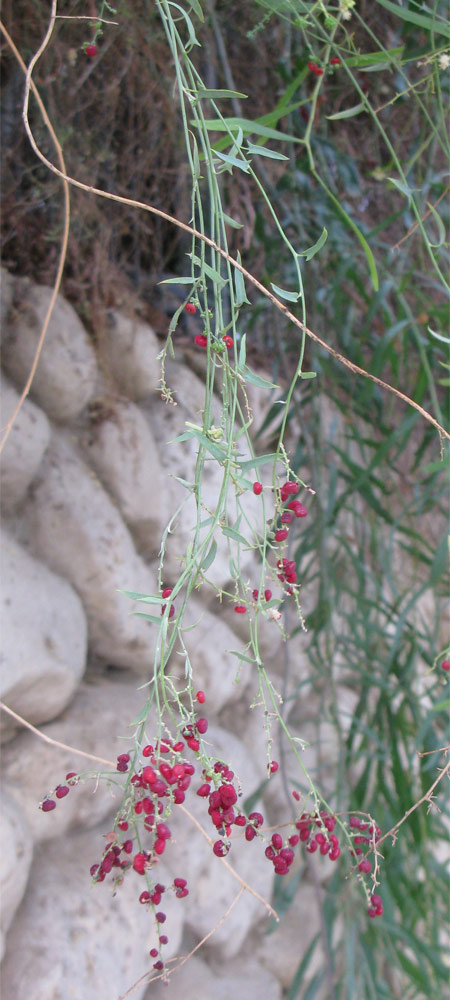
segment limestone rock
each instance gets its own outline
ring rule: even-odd
[[[25,399],[16,417],[1,456],[0,471],[0,495],[3,512],[10,512],[23,498],[30,483],[36,474],[50,438],[50,428],[48,420],[44,412],[28,399]],[[14,388],[5,378],[1,376],[0,415],[1,426],[5,427],[15,410],[20,397]]]
[[[129,752],[134,744],[134,721],[145,703],[146,693],[138,690],[133,679],[111,679],[90,674],[88,680],[82,683],[70,705],[56,720],[39,728],[44,735],[65,745],[67,750],[39,740],[35,735],[24,730],[2,751],[2,773],[25,818],[34,841],[41,841],[63,836],[66,831],[78,826],[92,826],[100,822],[116,804],[119,811],[121,800],[121,789],[127,779],[116,774],[117,784],[107,785],[106,781],[96,781],[96,773],[114,769],[117,754]],[[58,784],[63,784],[67,772],[74,772],[84,776],[52,812],[44,813],[38,808],[40,801],[52,793]],[[112,766],[71,752],[70,746],[111,762]]]
[[[281,1000],[281,988],[276,978],[250,957],[237,958],[229,965],[206,964],[205,960],[194,955],[177,971],[172,974],[167,985],[157,982],[149,988],[143,1000],[177,1000],[180,996],[185,1000],[199,1000],[199,996],[216,1000],[251,1000],[262,996],[266,1000]]]
[[[69,421],[78,415],[92,396],[97,374],[97,368],[94,350],[83,325],[72,307],[62,296],[58,294],[48,327],[43,347],[31,388],[31,395],[53,420],[60,421]],[[21,387],[25,384],[33,362],[41,330],[52,293],[49,287],[34,284],[24,279],[17,281],[15,288],[15,304],[9,315],[4,337],[3,354],[3,364],[10,377]]]
[[[153,960],[149,956],[149,949],[155,946],[156,938],[152,915],[137,901],[144,880],[133,871],[126,875],[123,883],[112,896],[109,882],[92,886],[88,870],[99,854],[94,830],[67,837],[60,841],[42,845],[37,849],[25,899],[19,909],[7,938],[2,983],[5,998],[24,998],[34,1000],[116,1000],[152,969]],[[169,941],[163,952],[168,958],[177,951],[181,940],[183,917],[182,902],[168,892],[164,900]],[[132,993],[139,1000],[147,988],[144,980]],[[162,866],[157,872],[167,884],[170,880]]]
[[[113,495],[125,520],[132,530],[147,555],[156,555],[159,550],[161,537],[168,515],[157,449],[149,424],[137,406],[128,401],[116,401],[112,410],[106,417],[92,424],[85,449],[88,460],[109,492]]]
[[[64,709],[72,697],[85,668],[87,637],[86,619],[80,600],[70,585],[34,559],[9,536],[2,532],[2,590],[3,660],[1,686],[2,700],[16,712],[35,724],[51,719]],[[14,724],[3,717],[3,738],[8,738],[14,730]]]
[[[266,968],[288,990],[291,985],[300,963],[315,937],[319,935],[321,930],[319,907],[323,901],[323,890],[317,891],[303,878],[291,904],[274,931],[262,940],[255,942],[253,954],[262,971]],[[319,941],[316,946],[306,971],[308,982],[323,966],[323,952]]]
[[[12,922],[15,913],[24,893],[32,860],[32,840],[23,817],[22,810],[15,803],[4,787],[1,798],[0,821],[0,840],[2,847],[0,854],[0,888],[2,904],[0,911],[0,926],[2,936],[6,934]],[[0,952],[0,959],[4,953]]]
[[[119,389],[129,398],[136,401],[146,398],[158,388],[161,373],[157,356],[160,350],[160,346],[154,331],[148,324],[136,319],[132,319],[113,310],[108,313],[108,327],[99,346],[100,352],[107,375],[112,375]]]
[[[34,487],[33,494],[26,507],[28,537],[35,550],[54,570],[67,578],[77,590],[82,599],[89,624],[89,641],[94,653],[114,665],[144,672],[149,670],[153,660],[154,637],[150,623],[132,616],[135,606],[119,590],[123,589],[146,594],[156,593],[156,583],[150,570],[137,555],[130,535],[116,507],[97,479],[84,464],[73,447],[57,434],[52,439]]]

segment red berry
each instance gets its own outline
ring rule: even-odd
[[[232,337],[231,337],[227,335],[222,338],[224,343],[228,350],[232,347],[234,342]]]
[[[247,609],[245,605],[236,605],[234,609],[235,613],[240,614],[245,614]]]
[[[271,600],[272,596],[272,592],[270,589],[266,589],[264,592],[264,597],[266,602],[268,602]]]
[[[206,718],[201,718],[197,721],[196,726],[197,730],[201,735],[205,734],[208,728],[208,722]]]
[[[288,529],[278,529],[275,533],[275,541],[278,542],[284,541],[288,536]]]
[[[167,918],[165,913],[163,912],[157,912],[155,916],[156,920],[160,923],[164,923],[165,922]]]
[[[149,892],[145,890],[140,894],[139,901],[142,905],[150,901],[150,896]]]
[[[90,44],[85,47],[85,52],[87,56],[91,58],[95,58],[98,54],[98,50],[97,46],[93,44]]]
[[[135,855],[133,862],[133,866],[136,872],[140,874],[144,874],[146,863],[146,856],[140,852]]]
[[[202,704],[206,701],[205,693],[201,690],[197,692],[196,697],[197,701],[201,704]]]
[[[66,779],[64,779],[70,783],[68,784],[74,785],[77,783],[78,779],[77,774],[74,772],[70,772],[66,774]],[[77,780],[72,780],[72,779],[76,779]]]
[[[449,671],[450,669],[450,660],[443,660],[441,664],[441,669],[445,671]]]
[[[261,494],[263,490],[263,486],[261,482],[257,481],[253,484],[253,493],[257,496]]]
[[[336,57],[334,57],[330,60],[330,64],[333,65],[340,65],[341,63],[341,62],[340,58]]]
[[[162,597],[163,599],[167,599],[172,594],[173,590],[173,588],[164,588],[162,592]]]
[[[42,811],[47,812],[47,811],[51,811],[56,808],[56,802],[51,799],[47,799],[42,803],[41,807]]]
[[[56,789],[56,796],[59,800],[60,799],[64,798],[69,792],[69,788],[66,786],[59,785]]]
[[[168,942],[168,937],[165,935],[161,935],[159,939],[160,944],[163,945],[167,944]]]
[[[200,744],[198,739],[194,737],[190,737],[187,741],[187,746],[196,753],[199,750]]]
[[[283,840],[280,834],[276,833],[275,832],[272,836],[272,843],[273,847],[277,850],[281,849],[283,845]]]
[[[360,863],[358,867],[360,872],[366,873],[367,874],[371,872],[371,864],[369,860],[367,859],[363,859]]]
[[[185,305],[185,310],[188,314],[192,315],[196,313],[197,310],[195,305],[193,303],[189,302]]]
[[[292,795],[296,801],[300,801],[300,795],[298,791],[294,790],[292,793]]]
[[[245,839],[250,842],[251,841],[256,837],[256,832],[253,826],[250,826],[248,824],[245,830]]]
[[[278,770],[279,766],[278,762],[274,761],[273,760],[270,764],[270,773],[274,773]]]
[[[208,341],[206,336],[204,335],[196,335],[194,339],[194,342],[197,346],[202,347],[207,347]]]
[[[317,68],[317,66],[315,62],[310,61],[309,63],[308,61],[308,69],[313,72],[315,72]]]
[[[157,957],[158,955],[158,951],[156,948],[152,948],[149,953],[151,957]]]

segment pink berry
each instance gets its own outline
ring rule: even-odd
[[[253,493],[257,496],[261,494],[263,490],[263,486],[261,482],[257,481],[253,484]]]
[[[158,951],[156,948],[152,948],[150,951],[150,956],[156,958],[158,955]]]
[[[86,55],[90,58],[94,58],[97,56],[98,52],[97,46],[93,44],[90,44],[85,47],[85,51]]]
[[[277,761],[272,761],[270,764],[270,773],[275,773],[278,771],[279,765]]]
[[[56,802],[51,799],[47,799],[42,803],[41,807],[42,811],[47,812],[47,811],[51,811],[56,808]]]
[[[167,935],[161,935],[159,939],[160,944],[163,945],[167,944],[168,943],[168,939]]]
[[[245,614],[247,609],[245,605],[236,605],[234,608],[235,613],[240,614]]]
[[[201,690],[197,692],[196,697],[197,701],[201,704],[205,703],[206,698],[205,697],[205,693]]]
[[[167,918],[165,913],[163,912],[157,912],[155,916],[155,918],[158,922],[159,923],[163,923],[165,922]]]
[[[369,860],[367,859],[363,859],[360,863],[358,867],[360,872],[367,874],[371,872],[371,864]]]
[[[297,801],[300,801],[300,795],[298,791],[294,790],[292,793],[293,798]]]

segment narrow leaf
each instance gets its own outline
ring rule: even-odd
[[[242,544],[248,545],[249,543],[247,539],[234,529],[229,527],[224,527],[222,530],[223,535],[241,543]]]
[[[390,2],[390,0],[376,0],[382,7],[404,20],[417,26],[422,27],[435,34],[441,34],[450,39],[450,27],[445,21],[432,17],[416,13],[405,7],[401,7],[396,3]]]
[[[182,277],[170,278],[162,280],[157,284],[179,284],[186,285],[188,284],[193,285],[194,283],[192,276],[188,277]]]
[[[201,569],[206,571],[212,564],[215,558],[217,551],[217,543],[213,538],[211,545],[200,566]]]
[[[214,155],[218,157],[228,165],[232,167],[236,167],[244,171],[244,172],[248,172],[250,168],[250,163],[243,159],[239,159],[229,154],[226,154],[213,149]]]
[[[241,272],[235,267],[234,272],[235,287],[236,301],[236,305],[239,307],[245,303],[250,304],[246,294],[244,278]],[[237,260],[240,265],[241,262],[241,256],[238,250],[237,255]]]
[[[366,110],[366,102],[361,102],[352,107],[336,113],[332,115],[326,115],[327,120],[335,121],[338,120],[346,119],[357,116],[357,115]]]
[[[300,253],[299,256],[304,257],[307,261],[311,260],[322,247],[325,243],[328,236],[328,230],[324,227],[320,236],[316,243],[308,249]]]
[[[233,228],[238,229],[239,229],[243,228],[243,224],[240,223],[231,218],[230,216],[223,212],[222,214],[224,219],[225,223]]]
[[[254,155],[260,155],[265,156],[272,159],[288,161],[289,157],[276,151],[269,149],[264,146],[259,145],[255,145],[248,141],[247,144],[247,152]]]
[[[256,386],[262,388],[266,388],[274,389],[279,387],[268,380],[260,376],[253,372],[246,366],[239,372],[245,379],[248,383]]]
[[[163,603],[163,599],[157,596],[149,595],[126,590],[119,590],[119,593],[121,593],[133,600],[151,604],[159,604]]]
[[[273,283],[270,284],[277,296],[288,301],[293,302],[297,302],[301,296],[301,292],[297,292],[295,293],[281,288]]]
[[[246,99],[248,95],[235,91],[224,89],[212,89],[200,87],[195,93],[198,97],[203,98],[219,99],[226,98],[235,97],[243,99]]]
[[[241,462],[238,463],[240,468],[243,473],[246,473],[252,470],[267,464],[272,463],[272,465],[277,458],[277,455],[274,453],[255,457],[252,459]]]
[[[204,124],[208,130],[223,132],[235,131],[239,128],[242,128],[244,134],[255,134],[266,138],[299,143],[301,140],[294,136],[288,135],[280,131],[254,121],[248,120],[241,118],[231,118],[204,120]],[[194,126],[197,124],[192,122]]]

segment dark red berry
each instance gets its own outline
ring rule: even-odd
[[[205,694],[202,690],[199,690],[196,695],[196,698],[199,703],[202,704],[206,701]]]
[[[443,660],[441,664],[441,669],[445,671],[450,671],[450,660]]]
[[[197,720],[196,726],[197,730],[201,735],[205,734],[208,728],[208,722],[206,718],[199,718],[201,719]]]
[[[330,60],[330,64],[333,65],[340,65],[341,63],[341,62],[340,58],[336,57],[334,57]]]
[[[173,592],[173,588],[164,588],[162,592],[162,598],[165,599],[166,599],[171,596],[172,592]]]
[[[47,812],[47,811],[51,811],[56,808],[56,802],[51,799],[47,799],[42,803],[41,807],[42,811]]]
[[[165,913],[163,912],[157,912],[155,916],[155,918],[158,922],[159,923],[163,923],[165,922],[167,918]]]
[[[149,953],[151,957],[155,957],[154,958],[158,956],[158,951],[156,948],[152,948]]]
[[[360,863],[358,867],[360,872],[362,872],[367,874],[371,872],[371,866],[372,868],[370,861],[367,859],[363,859]]]
[[[268,602],[271,600],[272,596],[272,592],[270,589],[266,589],[264,592],[264,597],[266,602]]]
[[[60,785],[58,785],[55,793],[57,798],[60,799],[64,798],[69,792],[69,787]]]
[[[218,857],[225,857],[228,853],[230,849],[230,846],[225,844],[222,840],[217,840],[213,846],[213,850],[214,854]]]
[[[165,935],[161,935],[159,939],[160,945],[166,945],[168,942],[168,937]]]
[[[275,533],[275,541],[278,542],[284,541],[288,536],[288,529],[286,528],[284,529],[278,529]]]

